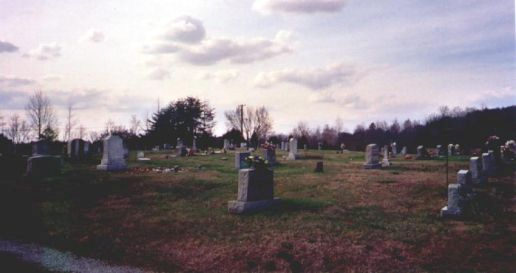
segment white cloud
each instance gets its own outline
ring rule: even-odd
[[[18,47],[13,44],[9,42],[0,40],[0,53],[8,52],[13,52],[18,51]]]
[[[281,83],[290,83],[300,85],[313,90],[320,90],[334,85],[353,84],[358,80],[360,74],[352,65],[338,64],[330,65],[323,68],[309,69],[287,69],[265,73],[263,72],[257,75],[254,82],[255,86],[265,88]]]
[[[99,43],[105,40],[105,34],[102,32],[97,30],[91,29],[93,30],[89,30],[81,39],[81,41],[87,41],[95,43]]]
[[[205,35],[205,30],[202,22],[195,18],[188,16],[182,16],[171,22],[162,36],[166,40],[187,43],[195,43],[199,42],[204,39]]]
[[[179,51],[179,55],[182,60],[189,63],[199,65],[209,65],[226,60],[232,63],[250,63],[271,58],[283,54],[291,52],[293,49],[288,45],[276,40],[270,40],[262,38],[244,39],[236,39],[219,38],[202,41],[204,42],[198,46],[184,47]]]
[[[46,75],[41,78],[45,81],[57,81],[62,79],[62,76],[58,75]]]
[[[47,60],[54,59],[60,56],[61,54],[62,47],[56,43],[50,43],[48,44],[41,44],[35,49],[34,49],[23,55],[24,57],[28,57],[35,58],[39,60]]]
[[[327,13],[340,11],[346,4],[348,0],[255,0],[253,5],[253,9],[260,12],[265,14],[278,12],[283,13],[313,13],[322,12]]]
[[[156,68],[152,70],[148,75],[149,78],[155,80],[164,80],[170,78],[170,74],[168,70],[161,68]]]
[[[6,75],[0,75],[0,85],[5,86],[12,87],[30,85],[37,83],[34,80],[26,78],[22,78],[14,76]]]
[[[204,72],[199,74],[197,78],[205,80],[210,80],[212,79],[219,83],[225,83],[235,79],[239,76],[238,70],[230,69],[229,70],[225,70],[213,72]]]

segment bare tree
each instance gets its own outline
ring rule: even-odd
[[[131,116],[130,125],[130,130],[131,134],[137,135],[141,129],[141,121],[135,116],[137,115],[133,115]]]
[[[80,139],[84,139],[84,138],[86,134],[86,128],[81,124],[78,129],[78,136]]]
[[[67,122],[65,126],[65,132],[64,139],[65,141],[69,141],[73,136],[72,135],[73,128],[74,128],[76,124],[76,120],[74,119],[73,110],[73,104],[71,103],[68,104],[67,113]]]
[[[21,119],[21,117],[17,114],[13,114],[9,119],[8,123],[8,127],[6,131],[7,136],[15,143],[21,143],[27,141],[29,138],[30,133],[30,129],[26,121]]]
[[[44,95],[42,91],[35,91],[33,95],[29,99],[26,109],[27,115],[29,119],[30,125],[37,134],[37,138],[40,139],[42,135],[44,129],[48,128],[51,129],[57,129],[57,118],[55,114],[49,98]]]
[[[5,132],[4,126],[5,126],[7,122],[4,119],[4,115],[3,117],[0,113],[0,134],[4,132]]]
[[[272,129],[272,119],[269,114],[268,110],[263,106],[258,108],[257,108],[254,115],[255,119],[254,124],[254,131],[258,136],[261,140],[262,140],[266,139],[269,134],[271,133]]]
[[[253,133],[256,133],[261,140],[266,139],[267,135],[271,133],[272,127],[272,119],[267,109],[263,106],[256,109],[252,107],[247,107],[245,111],[242,110],[242,104],[233,111],[225,111],[226,122],[226,126],[231,129],[241,130],[244,137],[248,142]]]
[[[292,134],[294,136],[298,138],[304,137],[308,138],[310,135],[310,130],[307,123],[303,121],[300,121],[297,126],[293,129]]]

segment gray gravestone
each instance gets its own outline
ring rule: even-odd
[[[324,161],[318,161],[316,164],[316,166],[314,172],[322,172],[324,171],[323,162]]]
[[[85,155],[85,141],[81,139],[74,139],[67,142],[67,149],[68,157],[74,160],[79,160],[84,159]]]
[[[44,140],[40,140],[38,141],[33,143],[32,148],[32,155],[49,155],[50,153],[50,144],[48,143],[49,142]]]
[[[124,158],[124,153],[123,140],[119,136],[113,135],[105,138],[103,142],[103,156],[100,165],[97,165],[97,170],[114,171],[125,170],[127,167],[126,162]]]
[[[235,152],[235,169],[239,170],[248,167],[245,159],[251,155],[251,153],[249,152]]]
[[[289,149],[288,160],[295,160],[298,158],[297,147],[298,143],[296,138],[291,138],[289,142]]]
[[[61,173],[61,164],[62,166],[61,158],[57,156],[43,155],[36,155],[28,158],[27,162],[27,166],[26,175],[32,177],[45,177],[57,175]]]
[[[468,170],[459,170],[457,174],[457,183],[464,186],[470,186],[472,185],[472,181],[471,172]]]
[[[448,199],[447,206],[443,207],[441,210],[441,217],[453,217],[460,216],[462,213],[462,202],[461,189],[462,185],[460,184],[449,184],[448,187]]]
[[[276,157],[276,150],[274,149],[264,149],[264,158],[267,162],[268,160],[269,165],[272,166],[277,164]]]
[[[230,141],[228,139],[224,139],[223,149],[228,150],[230,149]]]
[[[389,157],[388,146],[386,145],[383,150],[383,151],[384,156],[383,154],[382,164],[381,162],[382,167],[386,167],[390,166]]]
[[[482,156],[482,165],[484,174],[488,176],[493,176],[496,174],[496,170],[495,163],[494,155],[491,150],[489,153],[483,153]]]
[[[396,142],[395,142],[391,144],[392,153],[392,157],[395,157],[397,154],[397,146]]]
[[[375,144],[370,144],[366,146],[365,157],[366,161],[363,168],[368,169],[372,169],[381,168],[381,164],[379,162],[379,153],[378,146]]]
[[[469,171],[470,169],[473,184],[481,186],[486,184],[487,182],[487,177],[484,175],[482,167],[481,160],[477,157],[471,157],[470,160]]]
[[[278,203],[280,199],[274,198],[274,186],[273,171],[266,168],[260,168],[258,169],[245,169],[239,170],[238,181],[238,195],[237,200],[229,201],[228,204],[228,209],[229,213],[239,214],[258,211],[274,205]]]
[[[430,154],[429,156],[428,152],[424,146],[421,145],[417,147],[417,150],[416,159],[421,160],[430,159]]]
[[[401,151],[401,153],[404,157],[407,153],[407,148],[408,147],[404,146]]]

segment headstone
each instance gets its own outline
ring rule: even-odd
[[[126,147],[123,148],[124,153],[123,155],[124,159],[128,159],[129,157],[129,149]]]
[[[408,147],[404,146],[401,151],[401,153],[404,157],[407,153],[407,148]]]
[[[237,200],[229,201],[228,204],[228,209],[229,213],[240,214],[254,212],[276,205],[280,200],[274,197],[274,186],[273,171],[266,168],[259,168],[257,169],[243,169],[239,170],[238,181],[238,195]]]
[[[87,141],[85,141],[84,144],[84,148],[83,150],[85,155],[89,155],[90,151],[90,149],[91,143]]]
[[[196,137],[194,137],[193,140],[192,145],[192,149],[191,149],[193,153],[197,152]]]
[[[297,147],[298,143],[296,138],[291,138],[289,142],[289,154],[287,159],[290,160],[295,160],[298,158]]]
[[[441,145],[436,145],[437,155],[440,157],[442,157],[446,155],[446,153],[444,147]]]
[[[382,163],[381,162],[382,167],[386,167],[390,166],[389,157],[389,152],[387,144],[384,148],[383,153],[384,153]]]
[[[318,149],[319,151],[322,150],[322,143],[320,142],[318,142]]]
[[[81,139],[74,139],[67,142],[67,149],[68,157],[74,160],[79,160],[84,159],[85,155],[85,141]]]
[[[103,156],[100,165],[97,165],[97,170],[114,171],[125,170],[127,167],[126,162],[124,158],[124,152],[123,141],[120,137],[115,135],[107,136],[103,141]]]
[[[397,146],[396,142],[393,142],[391,145],[392,153],[392,157],[395,157],[397,154]]]
[[[224,139],[223,149],[228,150],[230,149],[230,141],[228,139]]]
[[[241,149],[242,148],[247,148],[247,143],[243,142],[240,144]]]
[[[307,149],[307,144],[303,144],[305,145],[303,147],[306,152]]]
[[[448,156],[453,156],[454,154],[454,148],[455,148],[454,144],[449,144],[448,147]]]
[[[156,152],[160,150],[159,146],[155,146],[152,150],[152,151]]]
[[[183,143],[183,141],[179,138],[177,138],[176,152],[176,156],[178,157],[182,157],[187,155],[188,152],[186,147]]]
[[[424,146],[421,145],[417,147],[417,151],[416,158],[418,160],[422,160],[429,159],[430,157],[427,150],[426,150]]]
[[[138,158],[136,159],[144,158],[145,157],[144,152],[145,151],[137,151],[136,157]]]
[[[459,144],[455,144],[454,147],[454,155],[461,155],[461,151],[460,146]]]
[[[172,144],[167,143],[163,144],[163,149],[166,150],[171,150],[172,146],[170,145]],[[158,148],[159,151],[159,146],[157,146]]]
[[[487,177],[484,175],[481,161],[479,157],[472,157],[471,156],[470,161],[469,169],[471,173],[471,178],[474,185],[476,185],[481,186],[486,184],[487,182]]]
[[[472,181],[471,172],[468,170],[459,170],[457,174],[457,183],[463,186],[467,187],[472,185]]]
[[[323,166],[323,161],[318,161],[316,164],[316,166],[314,172],[322,172],[324,171]]]
[[[265,148],[264,150],[263,148],[264,154],[264,158],[267,162],[268,160],[269,165],[272,166],[277,164],[276,157],[276,150],[273,148]]]
[[[27,168],[26,175],[32,177],[45,177],[57,175],[61,173],[61,166],[62,164],[60,156],[40,155],[36,155],[31,157],[27,161]]]
[[[48,143],[49,142],[44,140],[40,140],[38,141],[33,143],[32,146],[32,155],[49,155],[50,153],[50,144]]]
[[[381,164],[379,162],[379,153],[378,146],[375,144],[370,144],[366,146],[365,157],[366,161],[363,168],[368,169],[374,169],[381,168]]]
[[[248,168],[250,166],[247,166],[246,158],[250,156],[252,154],[249,152],[235,152],[235,169],[239,170],[244,168]]]
[[[461,215],[462,213],[462,202],[461,189],[462,185],[460,184],[449,184],[448,187],[448,199],[447,206],[443,207],[441,210],[441,217],[456,217]]]
[[[482,165],[484,174],[488,176],[495,176],[496,174],[496,161],[494,157],[494,155],[492,151],[490,151],[490,152],[482,154]]]

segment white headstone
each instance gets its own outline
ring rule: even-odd
[[[223,149],[228,150],[230,149],[230,141],[228,139],[224,139]]]
[[[370,169],[381,168],[381,164],[379,162],[379,150],[377,145],[375,144],[368,144],[366,148],[365,155],[366,163],[365,161],[364,168],[366,169]]]
[[[462,213],[462,198],[460,193],[462,185],[460,184],[449,184],[448,187],[448,199],[447,206],[443,207],[441,210],[441,216],[443,217],[447,217],[460,216]]]
[[[291,138],[289,142],[289,154],[287,159],[290,160],[295,160],[298,158],[297,147],[298,143],[296,138]]]
[[[395,157],[397,154],[397,146],[396,142],[393,142],[391,145],[392,153],[392,157]]]
[[[404,157],[407,153],[407,148],[408,147],[404,146],[401,151],[401,153]]]
[[[472,157],[471,156],[470,161],[469,169],[471,173],[472,182],[477,185],[484,185],[487,181],[487,179],[484,174],[482,168],[481,160],[477,157]]]
[[[388,147],[386,146],[385,146],[383,151],[384,153],[382,163],[381,162],[382,167],[386,167],[390,166],[389,157]]]
[[[126,162],[124,158],[124,152],[123,141],[120,137],[115,135],[112,135],[105,138],[103,142],[103,156],[100,165],[97,165],[97,170],[115,171],[120,170],[125,170],[127,167]]]

